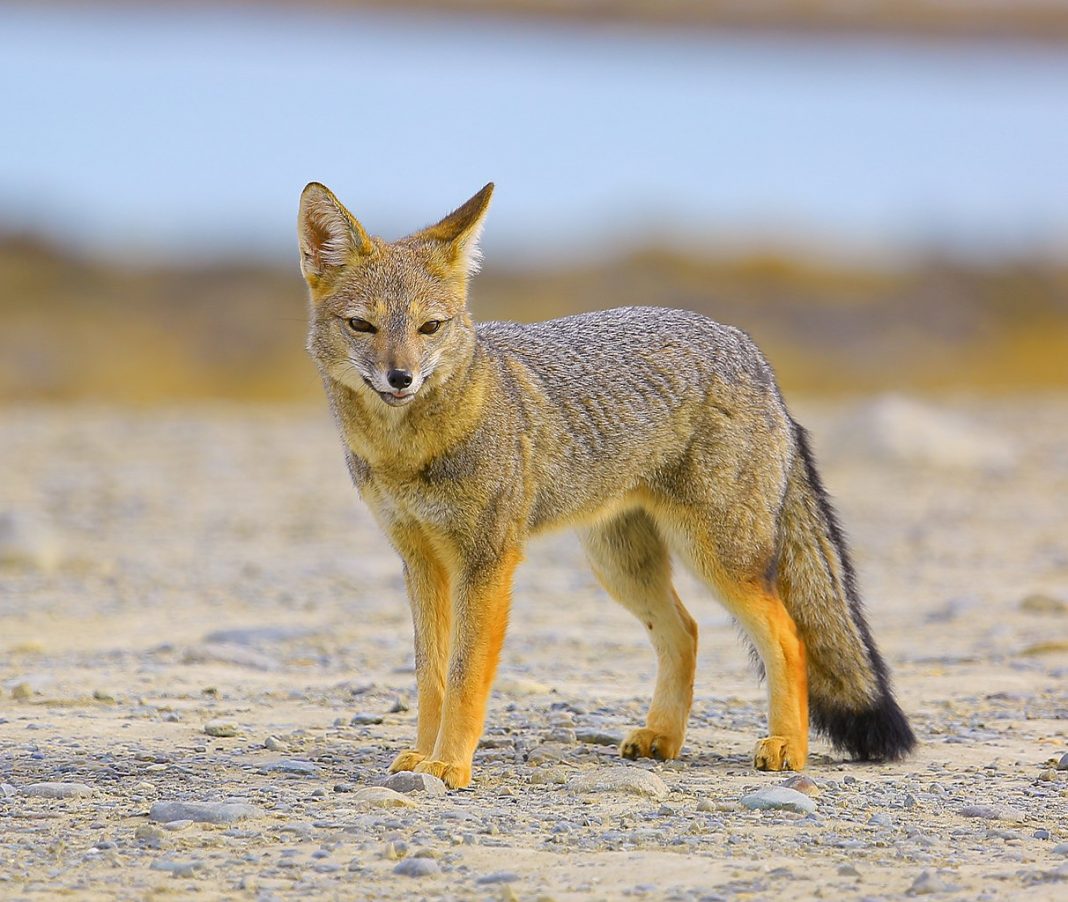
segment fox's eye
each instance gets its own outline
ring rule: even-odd
[[[352,331],[362,333],[373,333],[377,332],[376,327],[369,322],[359,318],[354,317],[347,320],[348,325]]]
[[[421,334],[428,335],[433,334],[439,330],[443,322],[439,320],[432,320],[423,324],[418,330]]]

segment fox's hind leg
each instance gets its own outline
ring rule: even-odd
[[[658,657],[657,680],[645,727],[634,731],[622,742],[620,753],[627,758],[650,757],[660,759],[676,759],[681,749],[692,702],[697,650],[697,626],[672,588],[668,549],[650,517],[642,510],[627,512],[584,533],[583,542],[594,573],[609,594],[643,622]]]
[[[764,667],[767,682],[769,736],[758,741],[754,754],[754,766],[762,770],[801,770],[805,766],[808,750],[808,700],[806,651],[795,622],[778,594],[772,574],[773,552],[762,550],[765,546],[753,539],[761,532],[754,524],[733,528],[721,521],[708,525],[686,517],[681,532],[690,539],[678,549],[689,559],[698,575],[704,578],[753,643]],[[736,541],[724,541],[727,535]],[[738,541],[744,536],[748,543]]]

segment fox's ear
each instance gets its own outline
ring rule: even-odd
[[[422,230],[411,237],[417,241],[432,244],[435,258],[453,273],[464,279],[478,271],[481,261],[479,242],[485,215],[488,210],[494,187],[492,182],[487,184],[476,194],[437,223]]]
[[[312,182],[307,185],[301,195],[298,219],[298,238],[301,256],[301,271],[308,284],[314,287],[325,276],[356,259],[373,254],[374,247],[367,233],[330,190],[320,183]]]

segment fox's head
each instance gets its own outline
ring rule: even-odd
[[[446,380],[456,362],[465,359],[473,341],[474,328],[466,307],[468,277],[478,270],[478,238],[494,187],[492,182],[439,222],[391,244],[369,234],[327,187],[315,182],[308,184],[301,195],[298,223],[301,269],[311,294],[308,351],[326,375],[393,408],[410,404],[430,379]]]

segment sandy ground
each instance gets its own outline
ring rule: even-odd
[[[599,591],[567,535],[535,544],[517,580],[512,624],[472,788],[440,797],[414,792],[407,807],[383,807],[359,791],[380,782],[389,761],[414,735],[410,630],[399,565],[350,487],[330,421],[323,409],[198,407],[140,412],[88,407],[9,407],[0,412],[0,558],[0,866],[0,898],[244,898],[671,899],[870,898],[1053,899],[1068,893],[1068,774],[1048,764],[1068,750],[1068,398],[953,403],[970,430],[948,457],[876,444],[848,451],[855,406],[797,404],[795,413],[812,427],[855,551],[873,625],[922,744],[916,757],[896,765],[850,765],[817,739],[809,769],[816,812],[748,811],[738,803],[744,794],[784,779],[750,769],[751,745],[764,733],[764,698],[734,630],[716,602],[683,573],[678,586],[703,631],[696,700],[682,760],[665,764],[622,762],[608,743],[642,721],[655,663],[640,626]],[[149,819],[155,802],[245,800],[244,818],[221,824]],[[589,787],[624,766],[660,776],[643,794]],[[1009,457],[983,460],[983,430],[1007,444]],[[67,789],[33,788],[41,782],[77,784]],[[206,736],[208,722],[235,736]]]

